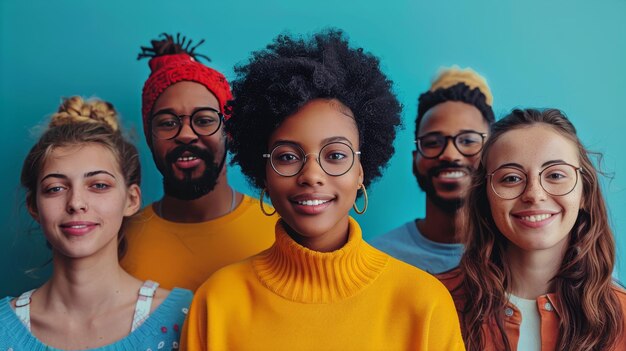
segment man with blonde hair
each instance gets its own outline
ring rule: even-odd
[[[460,242],[463,234],[460,210],[471,181],[471,175],[478,163],[483,145],[488,135],[489,127],[495,119],[492,107],[492,96],[485,79],[472,70],[453,67],[442,71],[432,84],[429,90],[419,97],[415,136],[415,144],[416,148],[413,152],[413,172],[421,189],[426,193],[426,216],[422,219],[416,219],[373,239],[371,244],[397,258],[433,274],[444,272],[457,266],[463,251],[463,246]]]

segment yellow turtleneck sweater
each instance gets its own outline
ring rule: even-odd
[[[350,217],[348,242],[343,248],[329,253],[316,252],[303,247],[290,238],[279,221],[276,226],[276,242],[271,248],[242,262],[227,266],[213,274],[196,292],[181,338],[183,350],[437,350],[447,351],[465,350],[461,336],[457,314],[448,291],[437,279],[418,269],[394,259],[364,242],[359,225]]]

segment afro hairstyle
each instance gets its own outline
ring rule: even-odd
[[[481,92],[479,88],[472,88],[461,82],[447,88],[440,88],[433,91],[428,91],[420,95],[418,102],[418,112],[415,124],[415,138],[417,139],[421,121],[426,112],[437,105],[449,101],[456,101],[463,102],[476,107],[490,126],[495,120],[495,116],[492,107],[486,101],[486,96]]]
[[[260,189],[265,187],[266,160],[261,155],[268,152],[267,145],[271,134],[285,118],[295,113],[308,102],[315,99],[336,99],[352,110],[359,134],[361,156],[360,160],[364,173],[363,183],[366,187],[381,174],[394,152],[393,142],[398,128],[401,123],[400,115],[402,107],[392,91],[392,83],[382,72],[376,57],[360,48],[351,48],[345,35],[340,30],[332,29],[317,33],[309,40],[284,34],[279,35],[263,50],[254,52],[248,62],[235,67],[236,78],[232,84],[235,98],[231,103],[232,117],[226,124],[226,131],[231,136],[230,149],[233,155],[231,164],[239,164],[243,172],[251,183]]]

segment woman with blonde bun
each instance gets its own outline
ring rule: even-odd
[[[21,174],[21,183],[26,191],[26,203],[30,214],[39,224],[52,251],[53,273],[51,278],[39,288],[24,293],[17,298],[9,297],[0,300],[0,350],[139,350],[178,349],[179,334],[192,296],[190,291],[176,288],[171,291],[158,288],[158,283],[150,281],[142,282],[125,272],[118,263],[125,249],[123,231],[123,223],[140,208],[141,203],[139,158],[136,148],[123,137],[119,126],[117,113],[110,103],[95,99],[86,101],[79,97],[72,97],[64,100],[57,113],[52,116],[48,128],[29,152],[24,162]]]

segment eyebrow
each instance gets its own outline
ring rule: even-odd
[[[175,115],[180,115],[172,108],[165,108],[157,111],[152,114],[152,116],[154,116],[160,114],[167,113]],[[194,108],[191,113],[192,114],[200,110],[207,109],[211,109],[219,112],[219,109],[215,107],[211,106],[200,106]]]
[[[354,146],[353,145],[349,139],[345,137],[341,136],[332,136],[334,137],[329,137],[322,140],[321,139],[320,145],[325,145],[329,143],[336,142],[343,142],[349,144],[350,146]],[[281,144],[291,144],[296,145],[301,147],[301,144],[293,140],[283,139],[279,139],[281,140],[276,140],[272,145],[272,147],[274,147]]]
[[[559,159],[557,160],[550,160],[545,162],[541,165],[541,169],[551,165],[558,164],[562,164],[567,163],[563,160]],[[518,168],[522,170],[526,169],[521,165],[517,163],[506,163],[497,167],[496,169],[508,167],[513,168]]]
[[[84,173],[83,177],[86,178],[92,177],[101,174],[106,174],[110,176],[115,179],[117,178],[111,173],[107,171],[103,170],[95,170],[97,171],[93,171],[85,173]],[[40,183],[49,178],[68,179],[67,175],[56,173],[51,173],[45,176],[44,176],[40,182]]]

